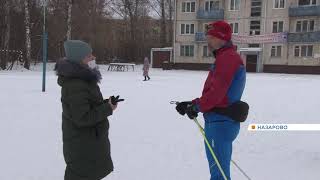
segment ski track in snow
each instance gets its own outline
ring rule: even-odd
[[[110,137],[112,148],[112,156],[115,167],[114,172],[103,180],[209,180],[209,174],[202,136],[193,122],[177,114],[174,106],[168,103],[172,100],[184,101],[200,96],[207,75],[206,71],[173,71],[151,70],[151,82],[142,82],[143,77],[139,65],[136,72],[108,72],[106,66],[101,66],[103,78],[100,88],[105,98],[111,95],[120,95],[127,100],[120,104],[117,110],[110,119]],[[320,123],[319,115],[320,99],[320,76],[314,75],[256,74],[248,73],[247,84],[243,97],[250,105],[250,113],[247,122],[243,123],[239,136],[234,143],[233,159],[242,167],[253,180],[320,180],[320,132],[247,132],[248,123]],[[62,154],[60,87],[56,83],[57,78],[52,70],[54,65],[49,64],[47,82],[47,92],[41,93],[41,67],[39,66],[30,71],[0,71],[0,112],[1,116],[0,137],[1,144],[0,153],[0,180],[58,180],[63,179],[65,165]],[[246,180],[238,170],[232,165],[232,179],[237,180]]]

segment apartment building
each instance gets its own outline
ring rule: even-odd
[[[320,0],[176,0],[175,10],[174,35],[174,56],[172,61],[174,68],[181,69],[207,69],[214,60],[206,42],[205,28],[208,23],[218,20],[224,20],[230,23],[233,31],[233,41],[245,62],[248,71],[255,72],[299,73],[303,73],[320,74]]]

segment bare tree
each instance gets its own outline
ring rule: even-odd
[[[137,36],[139,32],[138,26],[139,18],[143,15],[146,8],[147,1],[143,0],[114,0],[113,3],[114,8],[116,13],[126,21],[128,21],[130,38],[129,43],[129,49],[130,59],[133,61],[137,61],[136,56],[139,50],[138,48],[137,41]]]
[[[162,47],[166,46],[171,45],[171,44],[173,37],[173,9],[174,9],[173,5],[174,1],[170,0],[149,0],[149,5],[153,11],[154,12],[160,17],[160,43]]]
[[[167,0],[169,13],[169,42],[172,46],[173,38],[173,15],[174,5],[174,1],[170,0]]]
[[[73,0],[68,0],[68,6],[67,21],[67,32],[66,36],[67,40],[70,40],[71,39],[72,25],[72,12]]]
[[[167,36],[166,25],[167,24],[166,21],[165,5],[165,0],[160,0],[159,5],[160,3],[161,13],[161,18],[160,33],[160,43],[162,47],[166,46],[167,40],[166,41]]]
[[[47,28],[49,37],[48,46],[48,59],[55,60],[63,56],[63,41],[68,38],[80,39],[91,43],[98,61],[107,61],[116,56],[125,61],[141,62],[144,56],[149,55],[151,48],[160,47],[161,18],[156,18],[154,16],[163,16],[157,0],[74,0],[70,9],[70,0],[49,0],[47,10]],[[29,68],[29,64],[35,59],[40,60],[42,44],[41,38],[42,30],[42,8],[40,4],[40,0],[0,0],[0,37],[1,49],[4,49],[4,43],[12,50],[22,50],[24,53],[25,67]],[[9,57],[5,60],[17,59],[17,52],[10,52]],[[164,0],[165,6],[165,17],[169,18],[167,0]],[[5,13],[10,13],[8,20],[12,23],[5,22]],[[4,7],[7,2],[11,3],[11,8]],[[169,28],[168,20],[166,20],[167,33]],[[1,61],[5,54],[1,52]],[[7,36],[6,44],[5,42],[5,36]],[[5,12],[5,10],[10,10],[10,12]],[[60,21],[64,18],[64,22]]]
[[[5,29],[4,38],[3,42],[4,56],[1,61],[1,67],[3,70],[6,69],[7,65],[8,53],[9,48],[10,32],[11,23],[10,20],[10,11],[11,7],[10,5],[10,1],[5,1],[4,8],[4,23]]]
[[[28,69],[30,68],[31,56],[31,40],[30,23],[30,17],[29,8],[29,4],[28,0],[24,0],[25,19],[25,38],[26,54],[26,58],[24,66],[27,70]]]

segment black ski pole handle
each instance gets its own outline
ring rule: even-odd
[[[170,101],[170,104],[178,105],[180,102],[178,101]]]

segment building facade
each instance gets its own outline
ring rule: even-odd
[[[224,20],[231,24],[234,37],[242,36],[242,39],[251,39],[251,41],[233,41],[245,62],[248,71],[257,72],[298,73],[303,73],[320,74],[320,0],[176,0],[175,8],[174,37],[174,55],[173,59],[174,67],[178,69],[204,69],[214,62],[214,60],[206,42],[204,33],[206,25],[211,22],[218,20]],[[284,33],[283,40],[264,41],[262,37],[275,35]]]

